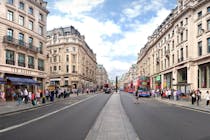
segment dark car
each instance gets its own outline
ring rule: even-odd
[[[111,89],[110,88],[106,88],[105,87],[104,92],[108,94],[111,93]]]

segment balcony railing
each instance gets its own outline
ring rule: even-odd
[[[28,68],[34,69],[34,65],[32,64],[28,64]]]
[[[4,38],[3,42],[6,43],[14,44],[16,46],[20,46],[20,47],[25,49],[28,50],[32,51],[33,52],[38,53],[37,47],[36,47],[21,40],[16,39],[11,36],[4,36]]]
[[[44,67],[38,66],[38,70],[43,71],[44,71]]]
[[[15,65],[15,61],[14,60],[10,60],[6,59],[6,64]]]
[[[18,66],[25,67],[25,62],[18,62]]]

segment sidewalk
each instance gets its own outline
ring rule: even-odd
[[[209,112],[210,112],[210,105],[208,106],[206,106],[206,101],[207,100],[203,99],[199,102],[199,106],[198,107],[197,102],[193,103],[195,104],[193,105],[192,106],[191,99],[190,97],[188,100],[181,99],[176,101],[172,99],[168,100],[170,99],[158,97],[154,97],[154,99],[157,99],[159,101],[171,104],[180,106],[185,107],[191,109],[195,109],[200,111]]]
[[[120,97],[121,96],[117,93],[113,93],[107,103],[102,110],[95,123],[91,130],[89,132],[85,140],[139,140],[139,139],[126,114],[121,104]]]
[[[47,100],[45,104],[43,104],[41,103],[37,105],[33,106],[31,103],[31,102],[26,103],[28,104],[22,103],[19,105],[18,105],[17,101],[16,101],[0,102],[0,115],[8,114],[12,113],[19,112],[26,110],[30,110],[31,109],[40,107],[49,105],[55,102],[57,102],[65,100],[69,100],[75,97],[77,97],[77,95],[75,94],[71,94],[70,97],[68,97],[64,99],[63,97],[59,98],[55,98],[54,102],[48,101]],[[88,94],[84,93],[83,94],[79,94],[79,96],[86,95]]]

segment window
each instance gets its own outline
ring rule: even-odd
[[[76,73],[76,66],[74,64],[72,67],[72,73]]]
[[[66,55],[66,62],[69,62],[69,55]]]
[[[174,53],[172,56],[172,64],[174,64]]]
[[[74,54],[72,54],[72,62],[75,63],[76,63],[76,55]]]
[[[55,66],[53,67],[54,71],[57,71],[57,66]]]
[[[31,7],[29,7],[28,13],[32,15],[33,15],[33,8]]]
[[[43,35],[43,27],[41,26],[39,26],[39,30],[38,31],[39,35]]]
[[[186,30],[186,40],[188,40],[188,30]]]
[[[188,46],[186,46],[186,58],[188,58]]]
[[[209,54],[210,52],[210,38],[208,38],[207,41],[207,48],[208,46],[207,51]]]
[[[72,48],[75,53],[76,49],[76,48],[74,47]]]
[[[55,55],[53,58],[54,62],[58,61],[57,60],[57,57]]]
[[[7,0],[7,3],[13,5],[14,1],[12,0]]]
[[[172,42],[172,50],[174,50],[174,39]]]
[[[40,54],[43,54],[43,43],[41,42],[39,42],[39,46],[38,51]]]
[[[210,31],[210,20],[208,20],[207,23],[207,30]]]
[[[30,68],[34,69],[34,57],[30,56],[28,56],[28,68]]]
[[[199,12],[198,12],[197,16],[198,14],[198,18],[201,18],[202,16],[202,11],[201,11]]]
[[[182,31],[180,35],[181,39],[181,43],[183,40],[183,33]]]
[[[201,56],[202,54],[202,41],[198,42],[198,56]]]
[[[183,48],[181,48],[180,51],[181,55],[180,59],[182,60],[179,61],[183,61],[184,60],[183,53],[184,55],[183,50]]]
[[[18,56],[18,66],[25,67],[25,54],[19,53]]]
[[[187,26],[188,23],[188,18],[185,18],[185,22]]]
[[[7,20],[12,21],[13,21],[13,12],[12,11],[8,11],[7,14]]]
[[[44,60],[40,59],[38,59],[38,70],[44,71]]]
[[[69,65],[66,65],[66,72],[69,73]]]
[[[24,26],[24,17],[23,16],[19,16],[19,25]]]
[[[207,12],[210,13],[210,7],[207,7]]]
[[[43,14],[39,13],[39,21],[43,21]]]
[[[33,46],[33,38],[31,37],[30,36],[28,41],[29,45],[29,48],[32,48]]]
[[[59,70],[61,70],[61,66],[59,66]]]
[[[8,29],[7,32],[7,41],[12,41],[13,37],[13,30],[12,29]]]
[[[29,29],[32,30],[33,30],[33,21],[29,21]]]
[[[20,33],[19,34],[19,38],[18,36],[19,44],[19,45],[23,46],[24,44],[24,34]]]
[[[6,64],[15,65],[14,56],[14,51],[6,50]]]
[[[202,30],[202,24],[199,24],[198,27],[198,35],[201,35],[203,31]]]
[[[69,52],[69,48],[66,48],[66,52]]]
[[[19,2],[19,9],[24,10],[24,3],[23,2]]]

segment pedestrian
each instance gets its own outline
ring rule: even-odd
[[[178,100],[177,99],[177,90],[174,90],[173,93],[174,101]]]
[[[136,104],[139,103],[139,98],[138,87],[135,92],[135,94],[136,98],[135,96],[136,99],[134,103]]]
[[[168,89],[167,92],[168,98],[170,101],[171,95],[171,89]]]
[[[206,103],[207,107],[209,104],[210,96],[209,91],[206,91]]]
[[[193,89],[191,93],[191,100],[192,98],[191,102],[192,100],[192,105],[194,105],[195,100],[196,102],[196,98],[195,91]]]
[[[196,98],[197,104],[199,107],[199,103],[201,99],[201,92],[198,88],[196,92],[196,96],[197,100]]]

